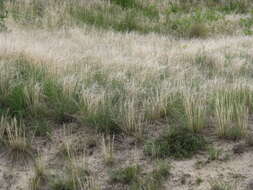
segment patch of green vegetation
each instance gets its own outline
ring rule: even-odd
[[[196,184],[199,185],[203,182],[203,179],[199,177],[196,179]]]
[[[82,117],[82,121],[96,127],[97,131],[100,132],[110,134],[117,134],[121,132],[121,128],[120,127],[117,123],[115,119],[116,119],[117,112],[115,110],[118,104],[112,104],[112,103],[109,97],[108,96],[109,99],[104,102],[101,102],[96,110],[90,110],[87,105],[89,103],[87,102],[83,102],[81,108],[81,112],[85,115]]]
[[[218,160],[220,159],[222,153],[222,149],[217,149],[213,147],[209,147],[211,148],[208,148],[208,155],[209,155],[208,159],[209,161]]]
[[[48,72],[47,66],[39,63],[34,63],[33,60],[23,55],[21,55],[11,59],[2,60],[4,64],[3,67],[6,71],[1,77],[0,95],[0,115],[8,115],[25,121],[27,130],[33,131],[36,136],[46,136],[51,133],[51,128],[44,121],[48,120],[60,124],[65,123],[74,122],[78,119],[96,128],[99,132],[113,134],[122,132],[116,120],[117,118],[117,109],[122,98],[119,89],[124,90],[121,83],[114,80],[109,82],[107,79],[107,75],[99,70],[95,72],[86,80],[82,81],[85,85],[90,86],[95,84],[101,88],[110,90],[97,106],[97,108],[90,107],[91,102],[95,100],[87,98],[81,92],[82,87],[81,82],[77,81],[73,89],[66,86],[64,80],[59,80],[58,76]]]
[[[157,161],[154,168],[151,172],[145,174],[145,176],[143,176],[139,177],[138,182],[131,185],[130,188],[132,190],[146,189],[151,190],[162,189],[162,185],[165,180],[170,176],[170,164],[164,161]]]
[[[181,127],[174,127],[166,134],[150,142],[150,141],[146,143],[145,148],[144,150],[146,154],[151,156],[154,157],[164,158],[169,157],[180,158],[180,159],[184,158],[188,158],[192,156],[206,147],[206,141],[203,136],[200,135],[195,133],[191,130],[187,128]]]
[[[220,0],[211,0],[197,1],[193,1],[189,0],[189,1],[182,0],[178,0],[178,1],[171,3],[168,9],[168,11],[175,13],[178,13],[183,12],[188,13],[195,9],[197,6],[198,10],[200,8],[206,7],[210,10],[215,10],[220,12],[224,14],[230,14],[234,13],[239,14],[243,14],[247,13],[252,10],[251,9],[252,5],[250,0],[237,0],[239,1],[231,0],[224,1]]]
[[[24,90],[24,84],[20,83],[18,83],[10,89],[8,96],[4,98],[3,104],[5,108],[6,107],[8,113],[13,116],[17,116],[18,118],[23,117],[26,115],[26,111],[28,106],[26,102],[26,98]]]
[[[132,165],[134,166],[125,167],[127,168],[122,168],[117,170],[111,171],[110,175],[110,179],[112,183],[132,184],[137,182],[138,180],[138,175],[139,175],[141,170],[140,166],[136,165]]]
[[[250,11],[251,4],[250,1],[246,0],[247,1],[240,0],[238,1],[231,0],[227,1],[226,0],[223,4],[222,2],[222,6],[218,8],[221,11],[225,12],[227,14],[235,13],[244,14]]]
[[[166,20],[164,29],[163,29],[165,33],[170,33],[178,37],[191,38],[204,38],[208,36],[210,28],[207,27],[206,24],[215,22],[219,20],[223,20],[224,16],[220,13],[218,11],[206,9],[208,10],[205,10],[195,8],[188,14],[180,13],[180,14],[168,12],[166,16]]]
[[[251,16],[246,18],[241,18],[240,20],[240,24],[243,29],[244,34],[247,35],[253,35],[253,13],[251,13]]]
[[[137,6],[137,4],[136,0],[111,0],[111,2],[116,4],[124,8],[133,8]]]
[[[5,23],[5,19],[7,18],[8,13],[4,4],[5,0],[0,0],[0,32],[2,32],[7,31],[7,27]]]
[[[40,67],[39,65],[35,66],[36,65],[30,62],[32,61],[22,55],[12,60],[6,60],[6,69],[5,67],[6,72],[11,72],[6,75],[10,75],[6,84],[1,87],[2,91],[1,93],[2,95],[0,99],[0,103],[5,111],[2,111],[18,118],[30,117],[34,117],[39,110],[39,105],[36,105],[36,101],[39,95],[40,94],[35,94],[36,89],[30,88],[35,86],[43,81],[45,76],[45,72],[44,68]]]
[[[170,95],[170,96],[167,102],[166,111],[167,120],[170,126],[172,126],[176,128],[187,128],[191,130],[195,133],[199,133],[206,125],[206,120],[207,108],[205,104],[206,104],[206,98],[202,97],[194,95],[193,96],[191,92],[177,92],[177,93]]]
[[[70,122],[72,121],[69,121],[69,117],[66,115],[70,115],[77,112],[79,108],[78,109],[78,104],[77,102],[78,100],[75,94],[68,95],[64,92],[62,84],[56,79],[52,78],[49,78],[43,82],[43,93],[45,97],[47,105],[50,110],[54,120],[55,120],[59,123],[63,123]]]
[[[171,164],[165,161],[160,161],[158,160],[155,165],[152,171],[148,172],[149,173],[142,174],[140,171],[140,167],[135,165],[136,166],[131,166],[117,170],[113,171],[111,174],[111,182],[114,183],[119,183],[128,185],[128,189],[133,190],[146,189],[153,190],[160,189],[162,188],[162,184],[169,176],[170,174]]]
[[[60,175],[51,176],[48,183],[50,188],[48,189],[57,190],[77,190],[81,189],[87,180],[87,176],[88,178],[90,174],[89,171],[83,168],[76,167],[70,166],[70,168],[66,170],[64,174]]]
[[[73,183],[72,179],[67,179],[63,177],[57,177],[59,178],[55,179],[55,181],[51,182],[50,187],[53,190],[77,190],[76,185],[77,184]]]
[[[247,129],[248,125],[248,121],[249,107],[251,104],[251,90],[247,87],[240,86],[233,89],[222,89],[215,93],[214,98],[214,109],[215,119],[217,123],[216,127],[217,133],[220,137],[229,139],[233,140],[237,140],[245,136]]]
[[[29,128],[26,130],[32,131],[35,136],[46,137],[50,137],[52,133],[52,128],[47,120],[43,119],[37,119],[32,121],[28,124],[27,128]]]
[[[77,22],[77,23],[81,24],[83,23],[97,27],[103,29],[111,29],[122,32],[126,32],[137,31],[143,33],[147,32],[146,31],[145,27],[143,27],[141,22],[137,20],[140,15],[140,13],[134,9],[131,9],[123,10],[119,7],[112,6],[106,7],[97,5],[92,9],[88,9],[85,7],[77,7],[70,13]],[[153,11],[146,8],[145,10],[146,15],[147,14],[155,14],[151,12]]]

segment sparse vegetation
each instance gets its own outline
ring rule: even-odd
[[[89,179],[90,173],[87,167],[85,157],[82,157],[82,160],[78,160],[78,158],[74,155],[69,155],[68,163],[65,169],[66,170],[61,170],[58,175],[53,176],[48,182],[50,189],[55,190],[60,190],[64,189],[71,190],[78,190],[83,188],[86,189],[90,182]]]
[[[49,179],[48,180],[49,175],[46,171],[46,167],[44,161],[40,158],[38,158],[35,163],[34,168],[34,172],[33,176],[30,180],[30,190],[40,190],[43,186],[47,184]]]
[[[114,157],[114,135],[111,139],[111,137],[106,137],[108,138],[103,137],[102,142],[102,147],[103,153],[105,164],[109,165],[113,164],[115,158]]]
[[[127,184],[131,190],[144,189],[153,190],[157,189],[161,189],[162,187],[163,182],[169,177],[171,167],[169,163],[165,161],[157,161],[152,171],[151,171],[147,173],[143,176],[140,166],[136,165],[131,166],[124,168],[119,169],[111,172],[111,181],[112,183],[116,183]]]
[[[10,123],[5,123],[6,127],[7,138],[5,144],[8,148],[8,150],[7,154],[9,158],[12,162],[21,162],[21,163],[25,162],[25,163],[30,160],[33,159],[33,154],[34,152],[32,148],[31,144],[28,139],[28,138],[22,128],[22,124],[19,124],[17,120],[14,117],[14,119],[9,122]]]
[[[209,161],[218,160],[220,159],[222,152],[222,150],[221,149],[217,149],[213,147],[209,147],[208,150],[209,157],[208,158]]]
[[[211,180],[210,182],[211,190],[236,190],[236,185],[233,181],[232,183],[221,181],[223,180]]]

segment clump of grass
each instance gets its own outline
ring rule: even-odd
[[[29,142],[27,137],[26,134],[23,129],[22,124],[19,124],[17,120],[14,117],[8,124],[6,128],[7,134],[7,139],[5,144],[6,144],[9,150],[8,151],[8,156],[9,156],[11,161],[14,162],[20,161],[25,163],[31,159],[33,158],[33,150],[30,142]]]
[[[56,154],[62,158],[63,157],[64,159],[68,159],[70,155],[72,155],[74,151],[74,147],[72,145],[72,141],[68,139],[65,139],[62,144],[61,143],[58,153]]]
[[[203,182],[203,179],[199,177],[196,179],[196,184],[199,185]]]
[[[187,128],[181,127],[176,127],[174,128],[173,128],[167,133],[155,140],[150,142],[147,142],[144,149],[145,153],[153,157],[166,158],[164,157],[184,158],[188,158],[192,156],[196,153],[205,148],[206,144],[204,137],[200,135],[195,133],[191,130]]]
[[[166,93],[162,93],[161,91],[157,89],[153,95],[145,100],[143,104],[145,105],[143,106],[145,111],[145,118],[152,121],[161,119],[165,118],[167,109],[166,107],[168,103],[167,101],[168,98]]]
[[[80,185],[80,190],[102,190],[101,186],[97,183],[97,180],[95,176],[89,176],[91,177],[87,177],[85,182],[82,182]]]
[[[82,118],[83,122],[90,124],[96,127],[97,131],[100,132],[107,134],[117,134],[121,132],[122,131],[116,121],[116,111],[114,112],[115,107],[114,106],[112,100],[110,96],[105,94],[105,92],[101,92],[100,95],[94,94],[90,92],[86,92],[84,91],[82,95],[81,106],[81,112],[84,116]]]
[[[102,148],[104,160],[106,165],[112,165],[115,159],[114,152],[114,136],[110,137],[103,137],[102,142]]]
[[[5,106],[9,111],[9,112],[12,116],[23,117],[25,114],[27,109],[27,105],[25,95],[24,88],[24,84],[23,84],[19,82],[20,83],[18,83],[10,89],[9,90],[8,96],[5,99]]]
[[[147,179],[145,180],[145,184],[142,185],[145,187],[151,190],[160,189],[163,182],[164,181],[169,177],[170,173],[171,166],[170,163],[169,163],[165,161],[157,161],[157,162],[154,169],[147,175]]]
[[[206,111],[205,103],[203,100],[203,98],[197,97],[194,96],[189,93],[184,96],[184,107],[186,119],[186,126],[194,132],[199,132],[205,127]]]
[[[158,160],[155,165],[152,171],[144,174],[146,175],[140,175],[138,176],[138,180],[130,185],[129,189],[133,190],[146,189],[151,190],[162,189],[162,185],[165,180],[169,177],[170,173],[171,166],[170,163],[166,162],[167,161]]]
[[[141,173],[141,169],[139,165],[135,165],[129,166],[125,168],[121,168],[116,170],[111,171],[110,175],[110,179],[111,183],[120,183],[126,185],[128,185],[130,190],[146,189],[153,190],[160,189],[163,182],[163,181],[167,179],[170,174],[171,164],[165,161],[159,160],[158,160],[155,165],[154,169],[143,176]]]
[[[88,179],[90,175],[90,171],[88,169],[86,161],[85,156],[82,157],[82,160],[80,160],[74,155],[70,155],[69,154],[68,159],[69,162],[67,166],[64,170],[63,169],[64,173],[57,175],[49,180],[49,185],[50,189],[55,190],[60,190],[64,189],[71,190],[80,190],[86,183],[87,185],[87,179]]]
[[[51,127],[49,122],[45,119],[37,119],[37,120],[29,122],[29,126],[27,126],[27,129],[31,131],[33,131],[34,135],[35,136],[46,137],[50,137],[52,133],[52,127]]]
[[[74,95],[70,96],[64,93],[62,83],[61,85],[60,81],[53,77],[49,77],[43,84],[43,93],[46,99],[47,105],[50,110],[52,115],[53,115],[54,120],[55,120],[60,123],[65,123],[69,122],[67,115],[70,115],[74,113],[78,110],[78,105]],[[63,102],[65,103],[63,105],[62,101]]]
[[[136,104],[135,99],[130,99],[132,100],[127,100],[123,102],[123,104],[120,108],[117,120],[119,125],[120,127],[121,125],[122,130],[128,134],[130,134],[140,139],[142,138],[144,129],[143,127],[146,123],[146,121],[143,113],[141,113],[142,111],[138,109],[138,107]]]
[[[226,90],[228,91],[221,91],[216,95],[215,104],[215,116],[217,123],[217,134],[221,137],[235,139],[233,140],[239,139],[244,136],[245,136],[247,130],[248,124],[248,108],[246,105],[247,100],[245,98],[243,94],[236,94],[235,95],[233,91]]]
[[[160,180],[164,178],[167,178],[170,174],[171,167],[170,163],[167,162],[162,160],[158,160],[156,163],[155,167],[152,172],[151,174],[154,179],[156,180]]]
[[[140,173],[140,166],[136,165],[132,165],[134,166],[129,166],[125,168],[121,168],[116,170],[111,171],[110,176],[110,180],[113,184],[114,183],[131,184],[137,182],[139,173]]]
[[[213,147],[209,147],[208,152],[208,159],[209,161],[218,160],[220,159],[222,151],[221,149],[217,149]]]
[[[0,99],[0,101],[6,111],[9,115],[14,116],[18,118],[24,118],[41,116],[41,112],[40,112],[43,107],[41,84],[45,77],[45,68],[41,66],[39,61],[36,61],[29,57],[22,54],[20,55],[14,56],[14,58],[3,58],[4,63],[3,68],[8,72],[1,79],[1,92],[2,96]]]
[[[45,164],[43,160],[41,159],[43,158],[39,158],[35,161],[34,172],[34,176],[31,178],[30,183],[30,190],[38,190],[42,189],[42,187],[48,183],[48,173],[47,175]]]

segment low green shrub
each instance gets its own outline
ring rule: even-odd
[[[188,158],[192,156],[201,150],[203,150],[206,146],[206,141],[203,136],[200,135],[195,133],[191,130],[187,128],[183,127],[173,127],[169,132],[153,141],[149,142],[146,143],[144,150],[145,153],[153,157],[166,158],[166,157],[183,158]]]
[[[134,165],[133,166],[129,166],[125,168],[122,168],[117,170],[111,171],[110,175],[110,179],[112,183],[116,183],[129,184],[134,183],[138,181],[138,176],[140,173],[140,166]]]
[[[129,188],[131,190],[138,190],[142,189],[147,190],[153,190],[162,189],[162,185],[165,180],[170,176],[170,172],[171,166],[169,162],[158,160],[155,165],[152,171],[151,171],[147,173],[146,172],[144,176],[139,176],[138,181],[134,183],[131,184]]]

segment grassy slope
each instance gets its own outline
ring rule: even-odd
[[[25,7],[21,3],[7,5],[10,11],[10,16],[7,20],[7,25],[12,32],[0,34],[0,112],[1,118],[0,129],[1,145],[13,161],[28,161],[39,156],[35,142],[40,138],[55,138],[58,128],[71,123],[76,123],[80,132],[87,128],[93,137],[97,133],[105,135],[117,135],[106,138],[97,144],[96,155],[100,167],[110,169],[110,164],[117,161],[114,151],[114,141],[122,134],[128,138],[133,137],[138,143],[138,152],[148,152],[143,157],[148,160],[150,155],[156,158],[158,155],[177,154],[184,155],[181,135],[171,134],[159,136],[170,127],[185,127],[189,129],[188,142],[194,149],[188,146],[186,152],[200,150],[195,135],[199,133],[207,138],[210,134],[231,140],[240,140],[252,133],[249,120],[252,110],[252,42],[249,6],[226,4],[219,7],[214,2],[209,10],[201,11],[197,8],[188,9],[192,4],[175,4],[159,9],[160,4],[122,4],[118,1],[114,1],[110,4],[97,1],[93,3],[67,4],[59,5],[55,2],[49,5],[33,3],[25,8],[25,14],[21,15],[19,11]],[[64,139],[60,146],[58,140],[52,140],[54,154],[59,151],[72,164],[66,164],[66,172],[54,179],[51,175],[35,170],[36,177],[32,182],[34,188],[43,182],[57,190],[63,185],[70,189],[76,189],[80,186],[93,186],[84,179],[88,175],[89,181],[94,179],[76,166],[76,155],[79,149]],[[132,189],[139,189],[146,180],[151,182],[147,188],[154,189],[161,188],[162,182],[152,183],[155,175],[161,175],[155,169],[155,162],[150,163],[158,174],[148,173],[146,178],[137,172],[136,166],[123,171],[122,179],[116,179],[121,183],[126,184]],[[57,18],[50,15],[58,7]],[[176,147],[172,146],[170,139],[178,141]],[[92,144],[93,140],[88,139],[84,144]],[[107,186],[104,180],[95,182]],[[78,141],[82,145],[81,152],[86,150],[85,146]],[[154,134],[154,127],[160,129]],[[169,16],[170,21],[162,19]],[[130,31],[137,31],[137,33],[127,33]],[[233,19],[225,20],[232,15]],[[127,163],[129,158],[122,159]],[[109,176],[102,171],[101,175]],[[80,166],[86,170],[88,166]],[[202,7],[208,6],[203,2]],[[43,5],[47,9],[40,9]],[[211,27],[206,28],[205,23]],[[107,29],[101,31],[97,28]],[[127,151],[123,147],[122,152]]]

